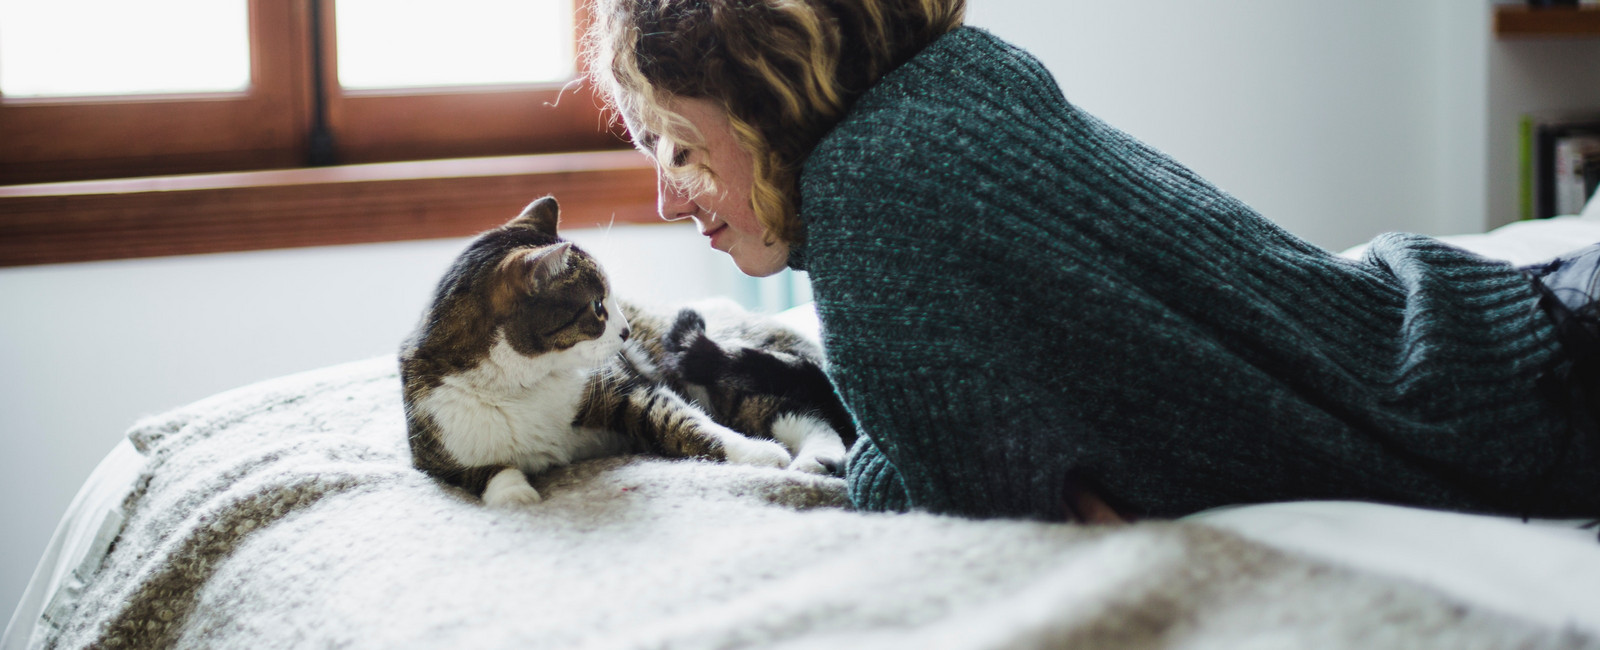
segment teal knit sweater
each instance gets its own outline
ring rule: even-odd
[[[871,88],[805,161],[800,184],[805,243],[794,248],[790,264],[810,273],[831,375],[865,435],[849,456],[851,498],[862,510],[924,510],[973,516],[1060,519],[1062,487],[1070,471],[1118,508],[1144,516],[1174,516],[1224,504],[1299,499],[1358,499],[1457,509],[1554,515],[1600,513],[1600,463],[1537,384],[1562,354],[1528,280],[1511,268],[1415,235],[1380,236],[1362,261],[1344,260],[1288,234],[1175,162],[1072,106],[1037,60],[979,29],[961,28],[940,39]]]

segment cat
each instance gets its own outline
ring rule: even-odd
[[[773,330],[764,336],[715,342],[692,308],[669,320],[613,297],[604,270],[591,255],[557,235],[559,205],[552,197],[536,200],[509,222],[474,239],[446,271],[420,324],[402,346],[399,358],[409,442],[414,466],[434,478],[463,489],[493,507],[531,505],[543,500],[527,478],[554,467],[594,457],[641,452],[834,474],[842,461],[845,436],[853,440],[854,430],[836,395],[816,385],[820,354],[796,333]],[[777,361],[753,367],[727,362],[743,358]],[[760,330],[747,323],[726,328],[729,333]],[[703,409],[688,401],[693,396],[711,408]],[[744,427],[744,436],[728,425]]]
[[[730,301],[705,303],[679,311],[662,341],[666,378],[724,426],[772,438],[782,443],[796,455],[791,469],[841,476],[846,452],[856,439],[854,423],[822,367],[819,346],[790,329],[750,317]],[[714,336],[706,330],[708,316],[717,324]]]

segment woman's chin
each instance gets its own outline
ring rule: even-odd
[[[786,243],[779,242],[773,245],[759,248],[734,248],[727,253],[742,273],[754,277],[766,277],[779,273],[787,267],[789,248]]]

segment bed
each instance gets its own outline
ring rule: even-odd
[[[779,470],[637,456],[588,461],[540,476],[534,485],[548,500],[529,510],[489,510],[410,468],[395,360],[384,356],[243,387],[138,423],[92,474],[64,516],[0,644],[0,650],[41,647],[339,647],[782,648],[1211,647],[1600,648],[1600,541],[1578,521],[1531,521],[1348,502],[1281,503],[1223,508],[1172,521],[1090,526],[852,512],[839,479]],[[1600,239],[1600,201],[1583,214],[1515,225],[1453,240],[1490,256],[1526,263]],[[784,316],[814,332],[815,317],[802,308]]]

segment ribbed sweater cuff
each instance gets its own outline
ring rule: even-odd
[[[904,484],[898,472],[883,455],[871,439],[864,436],[857,440],[848,455],[846,477],[849,497],[856,510],[879,512],[905,512],[910,509]]]

